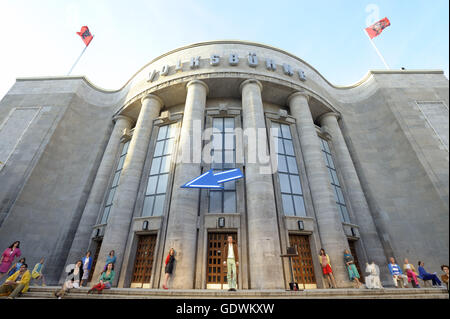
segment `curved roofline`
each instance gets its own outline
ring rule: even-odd
[[[372,74],[377,73],[377,74],[384,73],[443,73],[443,70],[416,70],[412,71],[408,70],[370,70],[358,81],[352,84],[348,85],[335,85],[328,81],[318,70],[302,59],[284,50],[280,49],[276,47],[265,44],[256,42],[239,40],[211,40],[213,41],[198,42],[187,45],[174,49],[159,56],[153,59],[142,67],[134,74],[131,77],[124,85],[121,89],[122,89],[128,85],[136,75],[149,65],[162,58],[176,52],[191,48],[208,45],[219,44],[236,44],[249,45],[256,46],[269,49],[280,52],[293,58],[303,63],[316,72],[327,84],[336,89],[348,89],[356,87],[360,85],[366,81]]]
[[[302,59],[286,51],[273,46],[267,45],[262,43],[239,40],[211,40],[213,41],[198,42],[183,46],[172,50],[156,57],[142,67],[129,78],[121,88],[114,90],[104,89],[94,84],[85,76],[60,76],[38,77],[25,77],[17,78],[16,81],[24,81],[54,79],[82,79],[90,86],[95,89],[107,93],[116,93],[122,90],[144,69],[149,65],[162,58],[176,52],[191,48],[208,45],[221,44],[239,44],[256,46],[280,52],[295,59],[309,67],[314,71],[331,87],[337,89],[349,89],[357,87],[368,80],[372,74],[402,74],[406,73],[413,74],[443,74],[444,70],[434,70],[436,69],[426,70],[370,70],[358,81],[349,85],[335,85],[328,81],[318,70]]]

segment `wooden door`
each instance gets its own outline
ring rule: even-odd
[[[309,236],[303,235],[289,235],[290,247],[296,247],[299,256],[292,257],[292,264],[294,277],[295,281],[299,284],[299,289],[312,289],[317,288],[312,257],[309,240]]]
[[[91,269],[88,278],[87,282],[91,282],[92,278],[93,275],[100,250],[102,242],[102,239],[96,241],[96,249],[94,254]]]
[[[143,236],[139,236],[134,266],[131,284],[131,288],[150,288],[150,282],[153,264],[156,240],[156,235],[147,235]]]
[[[207,289],[228,289],[227,278],[227,267],[222,263],[227,260],[224,254],[225,247],[227,243],[227,239],[229,235],[233,236],[234,241],[237,245],[237,233],[208,233],[207,267],[206,274]],[[239,286],[238,276],[239,272],[239,267],[237,267],[237,285]]]
[[[359,264],[358,257],[356,253],[356,250],[355,245],[356,241],[350,240],[348,240],[349,246],[351,251],[351,255],[353,256],[356,267],[359,273],[360,277],[359,281],[364,283],[364,277]]]

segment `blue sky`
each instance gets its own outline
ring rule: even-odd
[[[106,89],[118,89],[141,67],[154,58],[168,51],[190,43],[221,39],[237,39],[263,43],[283,49],[301,58],[312,65],[333,84],[348,85],[358,81],[370,70],[385,68],[363,31],[367,24],[387,16],[392,24],[373,40],[392,69],[443,69],[448,79],[449,65],[449,15],[448,0],[417,1],[413,0],[352,1],[348,0],[296,1],[237,1],[233,0],[219,1],[204,0],[164,1],[149,0],[145,1],[94,0],[86,1],[42,0],[0,0],[0,27],[3,32],[0,47],[0,99],[8,91],[17,77],[65,75],[84,47],[83,41],[74,33],[87,24],[95,37],[72,74],[85,75],[95,84]]]

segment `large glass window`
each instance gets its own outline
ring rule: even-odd
[[[142,214],[142,216],[161,216],[163,213],[168,181],[170,166],[175,139],[176,131],[176,123],[159,127],[158,134],[149,175],[145,196]]]
[[[276,148],[278,164],[278,168],[277,168],[280,184],[283,211],[286,216],[306,216],[306,213],[301,183],[299,176],[299,172],[291,134],[289,125],[272,122],[272,135]]]
[[[235,136],[234,131],[235,127],[234,122],[234,118],[225,117],[221,118],[215,117],[213,120],[213,127],[212,146],[211,150],[212,160],[211,167],[215,173],[231,169],[236,167],[235,162]],[[234,180],[223,183],[224,189],[209,189],[209,213],[236,213],[236,183]]]
[[[341,215],[341,220],[344,222],[350,222],[349,214],[346,205],[342,190],[336,171],[336,166],[335,166],[328,142],[324,138],[320,138],[321,142],[321,146],[325,162],[328,169],[331,184],[334,191],[335,198],[338,209]]]
[[[127,153],[130,141],[128,141],[124,143],[118,163],[116,170],[115,170],[112,184],[109,190],[108,191],[107,197],[101,221],[101,224],[105,224],[108,222],[110,210],[111,210],[115,193],[118,186],[121,173]]]

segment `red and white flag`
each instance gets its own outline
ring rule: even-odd
[[[90,32],[88,27],[87,26],[83,26],[81,29],[81,31],[76,33],[82,38],[82,39],[86,46],[87,47],[93,38],[93,36]]]
[[[386,27],[390,26],[390,22],[386,16],[385,18],[381,20],[366,28],[365,29],[370,39],[372,39],[380,34]]]

